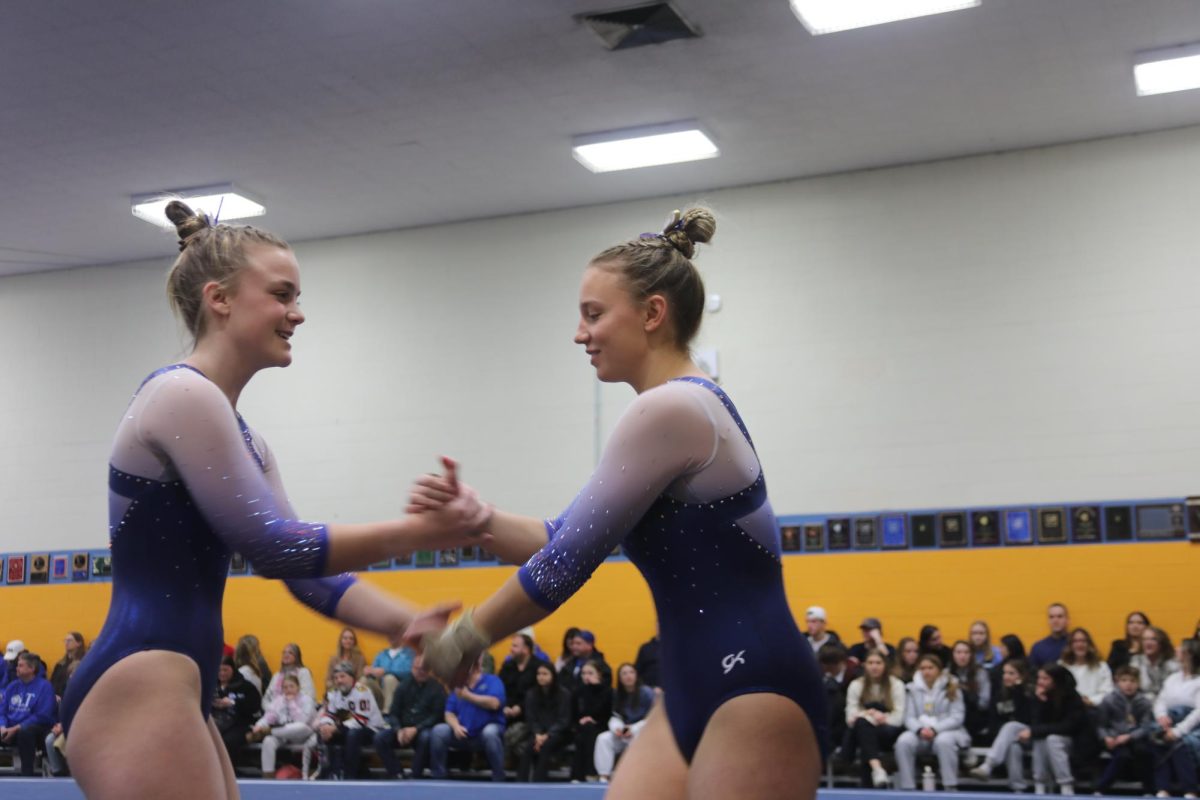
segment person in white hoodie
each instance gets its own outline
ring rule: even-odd
[[[1096,708],[1114,689],[1111,670],[1108,664],[1100,658],[1100,654],[1089,632],[1080,626],[1069,633],[1068,641],[1059,662],[1070,671],[1076,682],[1076,689],[1087,707]]]
[[[944,790],[952,791],[958,787],[958,761],[960,750],[970,746],[970,737],[964,728],[965,710],[963,696],[954,677],[945,672],[940,658],[932,654],[925,654],[919,659],[917,672],[909,686],[905,715],[905,732],[900,735],[894,748],[898,767],[898,788],[905,790],[916,789],[915,764],[917,755],[933,752],[937,756]]]
[[[295,673],[284,674],[280,682],[281,692],[271,698],[264,713],[247,736],[249,741],[262,741],[261,761],[264,778],[274,778],[276,770],[276,755],[280,744],[303,744],[303,774],[308,776],[311,753],[317,743],[317,736],[310,724],[315,712],[315,705],[312,698],[302,692],[299,678]]]
[[[844,749],[848,760],[854,760],[856,749],[861,753],[863,786],[882,788],[888,786],[889,776],[882,763],[880,752],[894,743],[903,730],[906,702],[906,687],[900,679],[888,673],[888,661],[883,650],[870,650],[863,661],[864,675],[852,681],[847,692],[846,707],[847,732]]]
[[[1200,639],[1192,638],[1181,641],[1178,651],[1179,670],[1167,676],[1154,702],[1154,717],[1163,730],[1154,736],[1156,754],[1155,763],[1155,780],[1158,797],[1167,797],[1173,776],[1186,798],[1196,798],[1199,791],[1196,762],[1200,754],[1200,674],[1196,674],[1200,666]]]

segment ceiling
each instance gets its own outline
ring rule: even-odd
[[[791,14],[787,0],[673,0],[677,9],[704,32],[703,38],[611,52],[573,14],[631,6],[633,0],[163,0],[6,2],[0,21],[0,275],[149,258],[175,252],[174,238],[130,215],[129,195],[232,181],[264,199],[269,211],[260,224],[293,241],[647,197],[1200,124],[1200,90],[1138,99],[1130,71],[1134,52],[1200,40],[1200,8],[1195,0],[984,0],[978,8],[815,38]],[[701,120],[723,150],[718,159],[618,173],[592,175],[569,156],[571,135],[690,118]]]

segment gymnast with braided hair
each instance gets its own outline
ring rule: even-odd
[[[650,584],[659,620],[665,712],[657,707],[619,765],[608,791],[608,798],[813,798],[828,740],[821,680],[812,652],[796,626],[784,592],[779,530],[751,438],[730,398],[698,369],[688,353],[705,305],[704,285],[691,260],[697,244],[711,240],[716,221],[707,209],[694,208],[675,216],[662,233],[644,235],[600,252],[584,270],[579,300],[581,318],[573,340],[584,347],[600,381],[629,383],[638,395],[618,422],[593,475],[561,515],[545,522],[495,510],[486,526],[488,547],[506,560],[524,565],[492,596],[441,633],[425,635],[425,664],[446,682],[458,683],[481,650],[550,614],[581,587],[614,547],[620,544]],[[469,488],[432,475],[414,484],[411,511],[438,509]]]
[[[306,318],[299,305],[300,277],[296,257],[285,241],[253,227],[218,224],[176,200],[165,208],[179,235],[181,251],[168,276],[168,298],[194,338],[194,349],[184,361],[155,370],[140,384],[117,428],[108,467],[110,542],[113,558],[112,600],[104,627],[70,683],[60,710],[73,774],[88,798],[237,798],[233,769],[209,714],[222,652],[222,597],[231,554],[239,551],[263,577],[282,579],[302,603],[348,624],[388,634],[442,629],[455,605],[445,605],[422,612],[344,573],[400,553],[463,544],[487,518],[487,511],[469,489],[457,491],[454,501],[434,511],[371,524],[323,524],[299,520],[288,501],[273,452],[236,411],[239,395],[258,370],[290,365],[293,334]],[[442,481],[455,484],[452,464]]]

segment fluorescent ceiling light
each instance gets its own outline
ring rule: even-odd
[[[819,35],[974,7],[980,5],[980,0],[791,0],[792,10],[812,35]]]
[[[1138,96],[1158,94],[1200,88],[1200,44],[1184,46],[1139,53],[1136,58],[1134,73]]]
[[[175,227],[165,215],[166,204],[177,199],[183,201],[195,211],[203,211],[215,220],[224,221],[259,216],[265,213],[265,207],[256,199],[244,191],[230,184],[164,191],[131,197],[133,216],[167,229]]]
[[[710,137],[706,135],[694,121],[681,122],[578,136],[574,138],[572,152],[575,159],[593,172],[606,172],[713,158],[719,155],[719,150]]]

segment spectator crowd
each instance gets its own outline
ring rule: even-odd
[[[825,609],[813,605],[805,613],[806,636],[822,669],[833,748],[828,765],[869,787],[957,789],[962,778],[1005,784],[1015,792],[1075,794],[1077,783],[1107,793],[1120,781],[1133,782],[1150,794],[1196,798],[1200,753],[1200,626],[1177,644],[1141,611],[1128,614],[1124,634],[1103,653],[1086,628],[1072,626],[1066,605],[1055,603],[1047,608],[1048,635],[1027,647],[1015,634],[994,639],[986,621],[973,622],[963,639],[949,642],[933,624],[891,645],[878,617],[862,619],[859,640],[847,644],[829,626]],[[455,759],[481,762],[492,780],[547,781],[553,769],[568,771],[570,781],[608,781],[620,756],[637,736],[658,697],[657,637],[641,646],[636,662],[610,666],[590,630],[568,629],[557,657],[545,653],[528,630],[515,635],[499,667],[486,652],[461,688],[448,692],[424,668],[421,657],[395,638],[368,663],[351,628],[341,630],[320,692],[297,644],[286,645],[273,672],[254,635],[242,636],[223,656],[211,715],[234,764],[247,767],[255,749],[265,778],[363,778],[372,750],[388,778],[447,778]],[[45,774],[65,775],[69,769],[56,706],[87,648],[83,636],[73,631],[64,639],[64,656],[50,668],[18,639],[7,643],[0,692],[0,747],[14,750],[24,775],[33,775],[39,753]]]

